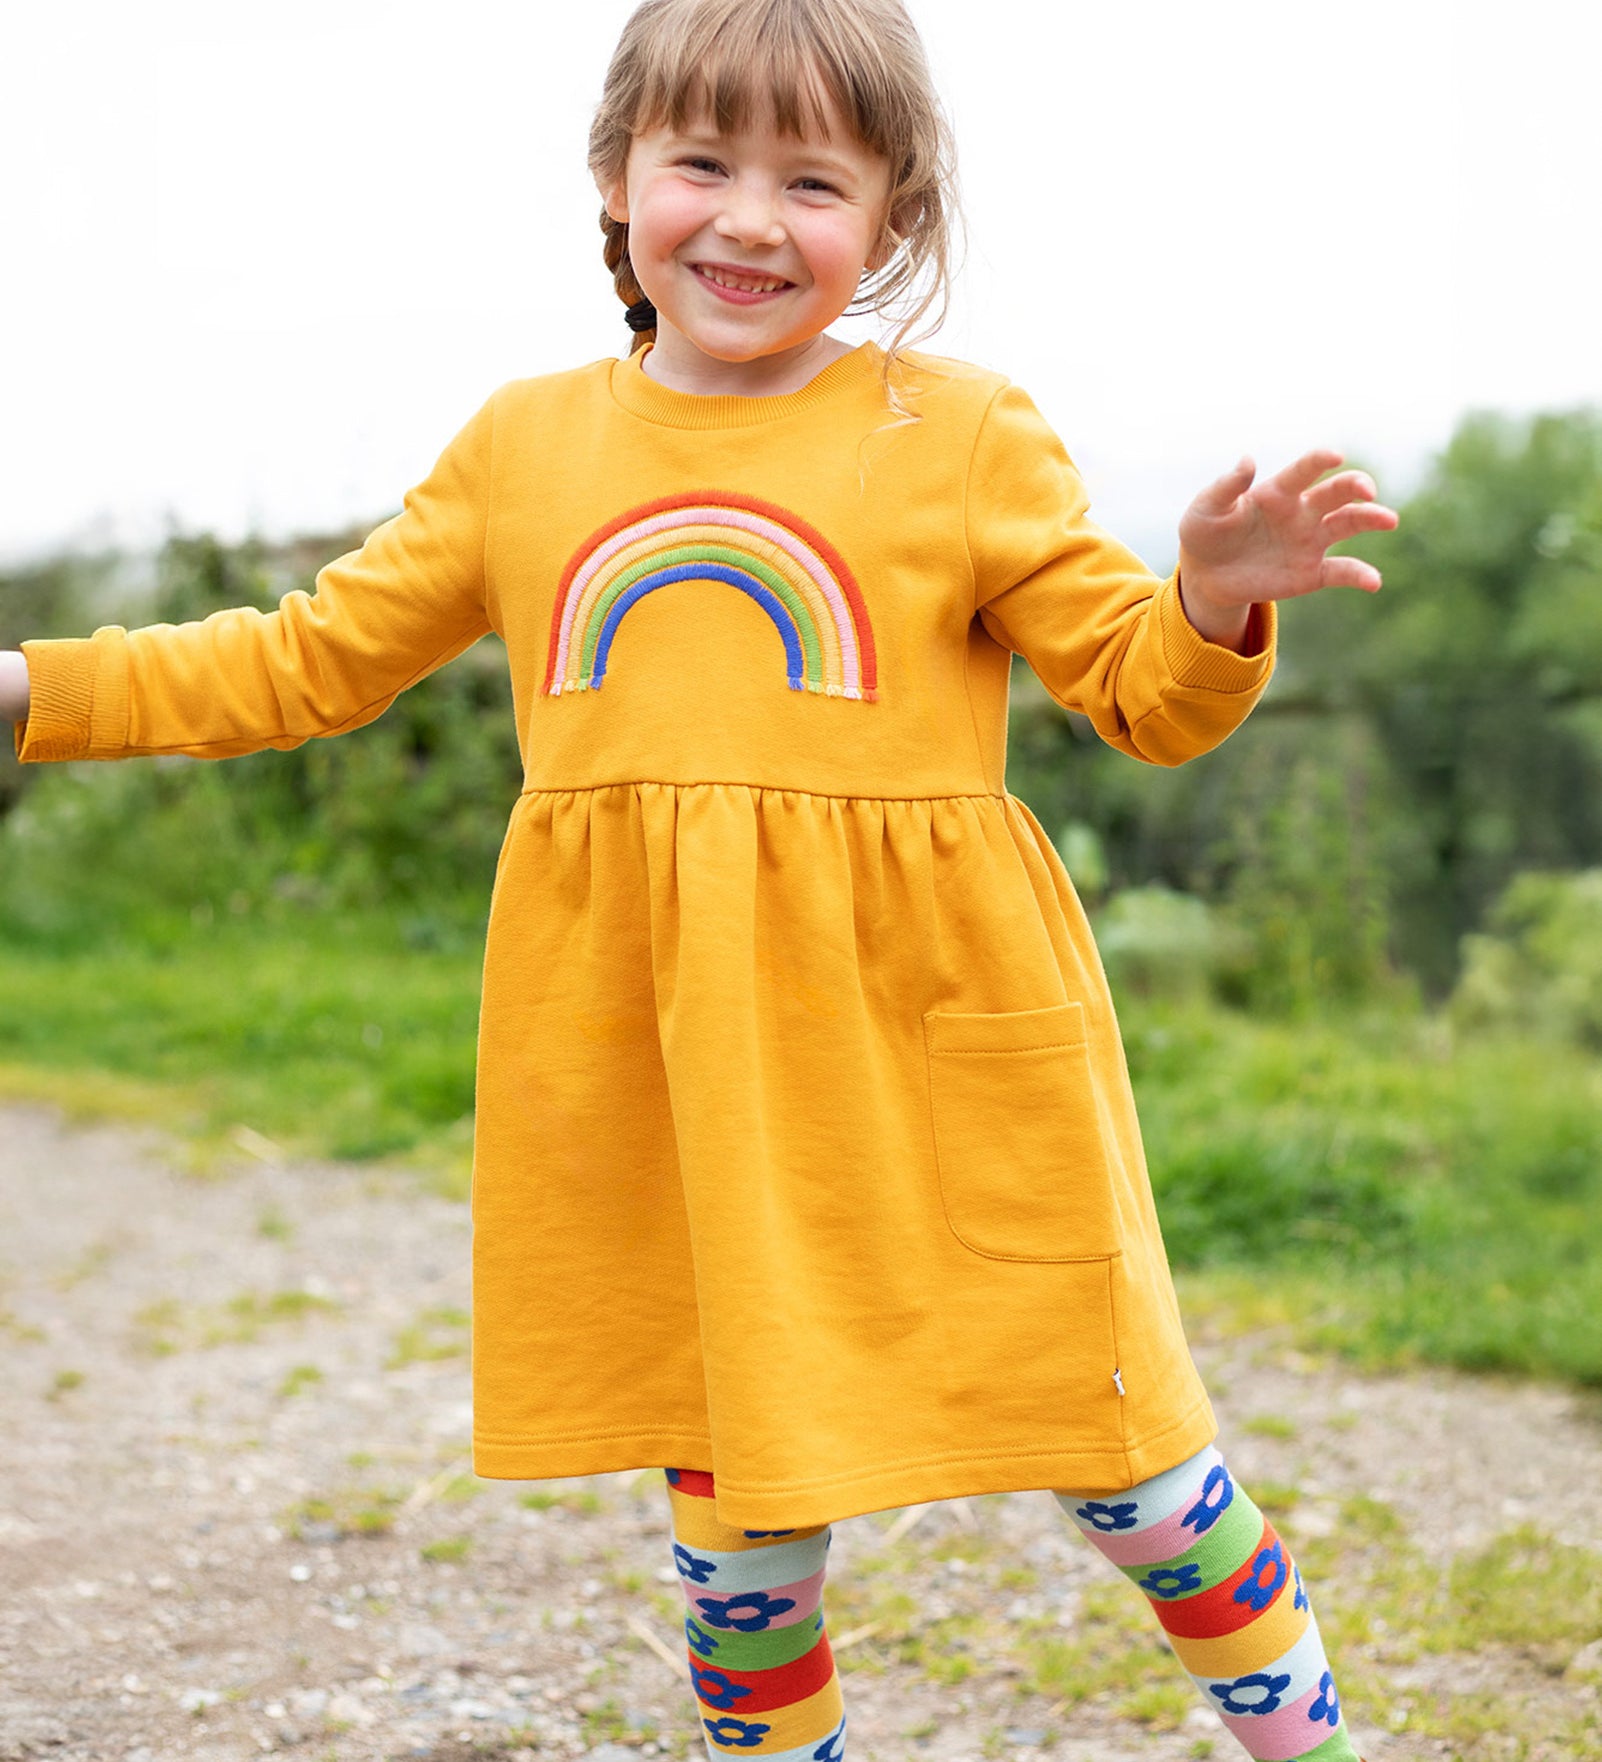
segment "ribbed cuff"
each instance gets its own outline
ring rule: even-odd
[[[120,647],[125,632],[119,627],[107,627],[88,639],[35,640],[21,644],[29,670],[29,711],[26,721],[17,725],[14,737],[17,756],[21,762],[48,762],[93,757],[98,750],[115,749],[126,741],[127,705],[126,661]]]
[[[1256,604],[1251,609],[1247,635],[1255,644],[1256,652],[1244,655],[1207,640],[1190,622],[1183,607],[1177,570],[1159,589],[1159,616],[1164,656],[1173,680],[1181,687],[1231,693],[1256,691],[1265,685],[1273,670],[1277,637],[1277,609],[1273,601]]]

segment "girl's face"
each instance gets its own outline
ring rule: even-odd
[[[658,128],[635,135],[621,181],[602,192],[610,216],[629,225],[629,255],[640,287],[658,310],[657,342],[651,358],[653,377],[685,389],[736,392],[771,383],[775,373],[842,349],[830,339],[817,341],[853,300],[865,270],[878,267],[890,178],[888,162],[857,142],[830,106],[828,133],[799,139],[762,127],[721,135],[709,122]]]

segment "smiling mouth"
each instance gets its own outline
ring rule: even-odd
[[[748,295],[758,295],[774,293],[795,285],[783,278],[739,272],[713,265],[695,263],[692,267],[696,275],[724,292]]]

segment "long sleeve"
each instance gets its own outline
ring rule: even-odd
[[[1105,741],[1132,756],[1160,765],[1176,765],[1217,745],[1245,718],[1266,686],[1273,668],[1276,625],[1274,605],[1254,607],[1251,629],[1258,652],[1244,656],[1208,641],[1189,623],[1180,600],[1177,574],[1162,581],[1123,545],[1087,518],[1088,500],[1081,478],[1060,441],[1024,392],[1008,384],[991,401],[980,429],[970,467],[966,515],[967,539],[975,580],[975,612],[996,642],[1024,656],[1052,696],[1066,708],[1085,714]]]
[[[492,397],[455,437],[424,481],[406,494],[402,512],[377,528],[359,549],[334,560],[318,574],[314,593],[291,592],[272,613],[238,607],[183,625],[158,624],[131,631],[109,625],[88,638],[24,643],[30,674],[31,713],[15,734],[21,761],[96,759],[163,753],[220,758],[272,747],[287,749],[376,720],[400,692],[456,656],[488,631],[484,556],[491,476],[495,401]]]

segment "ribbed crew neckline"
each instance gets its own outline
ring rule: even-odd
[[[689,393],[667,387],[649,378],[643,371],[644,349],[613,363],[609,380],[615,400],[633,413],[653,422],[684,429],[703,430],[744,428],[773,422],[822,404],[879,372],[880,350],[876,344],[867,341],[824,368],[800,390],[785,394],[752,396]]]

